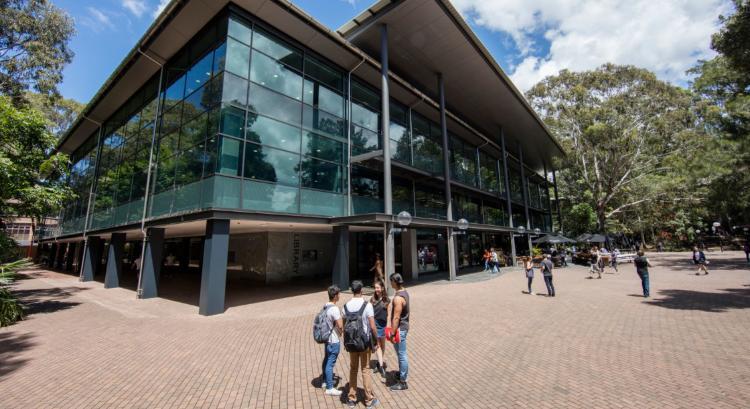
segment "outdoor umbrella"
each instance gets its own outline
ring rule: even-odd
[[[559,237],[558,237],[554,235],[546,235],[542,237],[531,241],[533,242],[531,243],[537,244],[548,243],[555,244],[560,243],[562,242]]]
[[[575,241],[578,242],[586,242],[591,236],[591,234],[585,233],[584,233],[576,237]]]
[[[593,234],[584,241],[598,243],[603,243],[607,241],[607,239],[604,235],[598,234]]]
[[[557,235],[556,238],[560,240],[559,243],[575,243],[576,241],[574,240],[561,235]]]

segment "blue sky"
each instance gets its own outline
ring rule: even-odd
[[[710,36],[718,27],[718,15],[732,10],[728,0],[661,0],[655,3],[650,0],[609,0],[605,2],[594,0],[452,0],[455,7],[462,13],[481,40],[520,89],[525,90],[545,76],[554,74],[564,68],[575,70],[592,69],[606,62],[637,65],[654,71],[661,78],[679,85],[686,85],[689,79],[684,72],[700,58],[709,58],[714,54],[709,50]],[[158,9],[167,0],[52,0],[56,5],[70,14],[75,20],[77,32],[71,43],[75,56],[73,62],[66,67],[60,89],[63,96],[85,103],[92,97],[152,22]],[[294,0],[293,2],[324,24],[335,29],[368,7],[375,0]]]

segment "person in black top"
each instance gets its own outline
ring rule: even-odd
[[[373,372],[379,373],[385,380],[386,374],[385,369],[385,365],[383,357],[386,339],[385,332],[388,322],[388,310],[390,306],[390,299],[388,298],[385,286],[382,280],[376,280],[374,286],[374,293],[370,301],[373,306],[375,323],[377,331],[377,340],[379,348],[376,351],[377,359],[376,366]]]
[[[390,276],[390,282],[395,292],[392,302],[390,321],[390,325],[386,330],[386,338],[392,342],[398,358],[399,365],[398,382],[390,387],[390,391],[400,391],[408,389],[407,381],[408,375],[408,362],[406,344],[406,340],[409,329],[410,307],[410,300],[409,295],[403,286],[404,280],[400,274],[396,273]]]
[[[641,249],[637,254],[637,257],[634,258],[634,264],[636,268],[636,271],[640,278],[642,283],[643,294],[645,298],[650,297],[650,288],[648,267],[652,266],[646,257]]]

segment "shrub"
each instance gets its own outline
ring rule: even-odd
[[[18,244],[2,230],[0,230],[0,263],[6,263],[18,259],[19,253]]]

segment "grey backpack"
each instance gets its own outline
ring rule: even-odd
[[[333,328],[327,317],[327,312],[328,308],[333,307],[333,305],[328,304],[317,314],[314,320],[313,327],[313,337],[316,342],[322,344],[327,343],[330,337]]]

